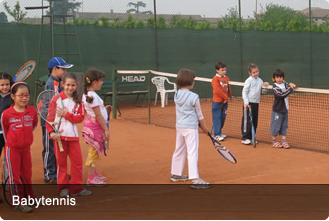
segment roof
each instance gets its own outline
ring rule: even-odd
[[[312,7],[311,10],[312,11],[311,14],[312,18],[322,18],[328,16],[329,16],[329,10],[327,9],[325,9],[317,7]],[[309,8],[305,8],[307,9],[300,10],[304,15],[309,16]]]

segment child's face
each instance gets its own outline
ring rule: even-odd
[[[10,88],[10,83],[9,79],[1,79],[0,82],[0,90],[1,94],[5,95],[9,92]]]
[[[252,76],[254,78],[258,78],[259,74],[259,72],[258,68],[254,68],[249,71],[250,76]]]
[[[62,83],[62,87],[63,85],[65,95],[69,97],[71,97],[76,90],[77,88],[77,84],[76,80],[70,78],[66,78],[64,83],[63,81]]]
[[[23,86],[25,87],[19,87],[16,93],[15,94],[11,94],[11,96],[17,106],[22,108],[26,106],[28,104],[30,97],[30,95],[27,87]]]
[[[67,72],[68,71],[64,68],[57,67],[53,68],[53,70],[52,74],[55,78],[60,79],[62,79]]]
[[[226,67],[223,68],[217,69],[216,70],[216,71],[219,75],[224,76],[226,75]]]
[[[284,79],[283,76],[275,76],[275,82],[279,84],[281,84],[282,83]]]
[[[103,83],[103,78],[96,81],[93,81],[92,83],[95,90],[100,90]]]

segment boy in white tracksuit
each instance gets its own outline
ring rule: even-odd
[[[198,124],[204,133],[208,132],[202,113],[198,95],[190,91],[194,85],[194,79],[197,75],[192,71],[187,69],[183,69],[178,72],[176,83],[180,88],[175,95],[176,111],[176,148],[173,154],[172,160],[171,175],[171,182],[184,181],[192,179],[191,187],[198,189],[211,187],[211,185],[199,178],[198,167],[198,153],[199,143]],[[182,175],[185,163],[186,153],[188,158],[188,165],[189,177],[185,175]]]

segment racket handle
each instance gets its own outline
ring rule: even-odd
[[[63,146],[61,140],[59,140],[58,143],[60,152],[63,152],[64,151]]]

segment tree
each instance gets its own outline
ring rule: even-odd
[[[222,22],[220,19],[217,24],[218,28],[231,29],[235,31],[239,30],[240,25],[240,21],[239,14],[237,8],[231,7],[233,8],[228,9],[228,14],[227,14],[224,16]],[[241,25],[244,25],[243,21]],[[242,26],[241,28],[243,29]]]
[[[8,21],[7,16],[4,12],[0,12],[0,23],[7,23]]]
[[[7,2],[4,2],[3,4],[5,9],[8,14],[9,14],[14,18],[15,22],[19,23],[23,21],[22,20],[26,17],[27,13],[22,10],[21,9],[19,2],[17,1],[16,5],[15,5],[13,10],[9,9],[11,8],[9,7]]]
[[[146,4],[145,3],[141,1],[137,1],[137,3],[130,2],[126,5],[130,7],[135,7],[132,9],[130,9],[125,12],[129,13],[134,12],[137,14],[153,14],[152,11],[140,11],[139,8],[142,7],[146,7]]]
[[[60,1],[53,1],[52,11],[53,15],[67,15],[69,11],[70,12],[74,13],[73,12],[78,10],[78,8],[80,8],[82,3],[80,2],[76,2],[76,0],[71,0],[69,3],[69,0],[62,0]],[[54,20],[54,21],[59,22],[63,21],[63,19],[59,17],[55,17]],[[47,14],[50,14],[50,11],[47,11]]]
[[[291,8],[274,4],[270,4],[265,7],[267,8],[262,8],[261,13],[257,15],[258,20],[257,21],[258,30],[269,31],[304,31],[307,26],[309,25],[308,18],[303,14],[294,10]]]

